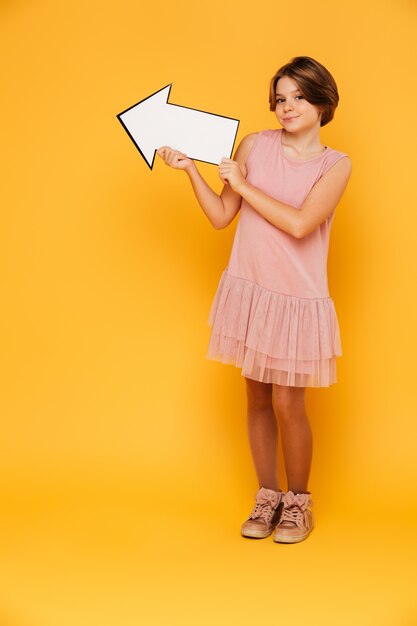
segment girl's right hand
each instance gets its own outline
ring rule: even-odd
[[[166,146],[163,146],[157,150],[157,154],[164,160],[165,164],[175,169],[179,169],[187,171],[194,166],[194,161],[188,157],[183,153]]]

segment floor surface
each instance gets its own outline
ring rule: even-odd
[[[134,626],[285,623],[294,625],[317,624],[324,626],[413,626],[417,624],[416,569],[417,543],[416,522],[400,505],[381,503],[381,509],[372,511],[325,507],[315,503],[316,526],[308,539],[296,545],[277,544],[270,538],[259,540],[240,537],[240,525],[250,512],[251,504],[232,494],[227,500],[203,499],[204,493],[191,489],[176,493],[170,488],[155,485],[146,493],[133,484],[69,484],[45,484],[3,493],[0,533],[1,550],[0,585],[2,600],[0,612],[0,626]]]

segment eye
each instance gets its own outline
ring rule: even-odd
[[[284,100],[283,98],[277,98],[276,100],[276,104],[277,104]],[[302,99],[305,97],[301,95],[297,95],[296,98],[300,98]]]

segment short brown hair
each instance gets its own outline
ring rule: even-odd
[[[271,80],[269,98],[271,112],[276,110],[276,85],[279,79],[284,76],[288,76],[296,82],[302,94],[310,104],[318,105],[319,109],[322,113],[320,126],[324,126],[330,122],[334,117],[334,113],[339,101],[339,96],[337,86],[333,77],[327,69],[317,61],[310,57],[306,56],[299,56],[291,58],[290,62],[281,67],[275,74]]]

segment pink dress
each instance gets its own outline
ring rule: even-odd
[[[329,294],[327,278],[327,260],[330,230],[335,211],[312,232],[304,238],[298,239],[271,224],[242,199],[239,219],[228,265],[222,274],[211,308],[208,322],[211,328],[207,358],[241,367],[241,375],[262,382],[290,386],[326,387],[336,382],[336,357],[342,355],[339,326],[333,301]],[[282,128],[259,131],[246,162],[248,182],[272,197],[299,208],[314,185],[337,161],[347,155],[327,146],[320,155],[305,161],[294,160],[285,155],[281,145]]]

